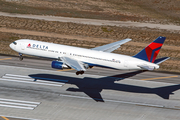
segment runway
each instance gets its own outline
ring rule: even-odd
[[[85,74],[96,75],[108,76],[112,76],[120,78],[126,78],[135,79],[152,81],[163,82],[169,83],[180,84],[179,75],[180,74],[170,73],[154,72],[149,72],[129,71],[125,71],[109,69],[97,67],[96,67],[92,69],[88,69],[85,73]],[[68,69],[60,70],[51,68],[51,64],[52,60],[51,59],[37,58],[30,57],[26,58],[26,56],[23,61],[19,61],[19,58],[16,56],[6,56],[0,55],[0,65],[16,66],[21,67],[33,68],[40,69],[56,71],[62,72],[60,71],[74,73],[74,75],[76,71],[72,69]]]
[[[83,120],[106,120],[113,119],[111,120],[123,119],[130,120],[134,119],[143,120],[150,120],[154,119],[159,120],[179,120],[180,116],[179,114],[180,108],[180,80],[179,74],[175,74],[155,72],[123,71],[100,68],[94,68],[90,69],[83,75],[76,76],[74,70],[58,70],[50,68],[51,60],[31,58],[26,58],[22,61],[19,61],[17,57],[0,55],[0,60],[0,120],[6,120],[3,116],[10,120],[32,119],[43,120]]]

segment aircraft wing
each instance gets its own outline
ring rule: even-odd
[[[112,43],[101,46],[93,48],[91,49],[94,50],[106,52],[111,52],[117,49],[123,44],[132,40],[133,39],[127,39],[129,38],[126,39]]]
[[[70,67],[73,68],[78,71],[86,71],[86,70],[83,65],[83,63],[74,59],[67,57],[61,57],[61,60]]]

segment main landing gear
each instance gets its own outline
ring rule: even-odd
[[[22,61],[23,59],[23,57],[21,53],[19,53],[19,60]]]
[[[80,75],[84,74],[84,71],[78,71],[77,70],[76,75],[82,74]]]

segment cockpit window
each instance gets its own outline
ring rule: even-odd
[[[17,45],[17,43],[15,42],[12,43],[15,45]]]

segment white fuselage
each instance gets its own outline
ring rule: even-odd
[[[140,67],[137,66],[139,65],[143,65],[152,66],[156,69],[160,68],[159,67],[158,65],[153,63],[149,62],[133,57],[130,56],[117,54],[99,51],[88,49],[63,45],[45,42],[38,41],[26,39],[22,39],[15,42],[18,44],[14,45],[12,42],[10,45],[11,48],[16,51],[23,54],[35,56],[44,57],[48,58],[57,59],[61,57],[69,57],[82,62],[85,63],[92,64],[92,66],[98,66],[111,68],[115,69],[126,70],[144,70]]]

